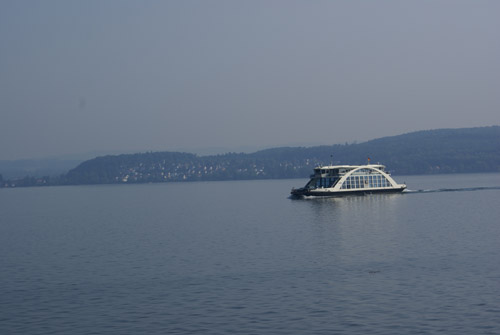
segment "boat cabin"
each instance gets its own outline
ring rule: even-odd
[[[377,164],[378,165],[367,165],[360,169],[360,166],[328,166],[318,167],[314,169],[314,174],[310,176],[311,179],[304,188],[312,189],[325,188],[334,188],[340,180],[347,174],[349,174],[349,176],[343,180],[339,188],[342,189],[380,188],[385,187],[391,187],[392,185],[385,170],[385,166]]]

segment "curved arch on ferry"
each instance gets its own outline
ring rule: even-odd
[[[340,188],[344,183],[344,182],[356,172],[358,171],[368,169],[366,170],[371,170],[383,176],[391,186],[392,187],[397,187],[397,185],[393,179],[391,178],[389,174],[381,170],[374,167],[362,166],[359,167],[354,169],[345,174],[339,181],[337,184]]]

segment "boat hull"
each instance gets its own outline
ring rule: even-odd
[[[291,191],[291,196],[296,197],[304,197],[308,196],[317,197],[339,197],[359,195],[374,194],[400,193],[407,188],[388,188],[386,189],[379,189],[359,190],[325,191],[320,191],[301,189],[295,189]]]

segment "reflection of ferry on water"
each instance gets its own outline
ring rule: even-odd
[[[294,187],[290,193],[294,196],[339,196],[360,194],[373,193],[388,193],[401,192],[406,188],[406,184],[397,184],[387,171],[385,171],[385,166],[378,164],[370,164],[357,166],[347,165],[323,166],[315,168],[310,180],[304,187],[296,189]]]

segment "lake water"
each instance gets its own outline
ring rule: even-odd
[[[401,194],[319,199],[294,200],[287,197],[292,186],[303,186],[307,180],[288,180],[86,186],[0,189],[0,334],[426,334],[500,334],[500,174],[456,175],[394,177],[399,182],[407,182],[410,192]]]

